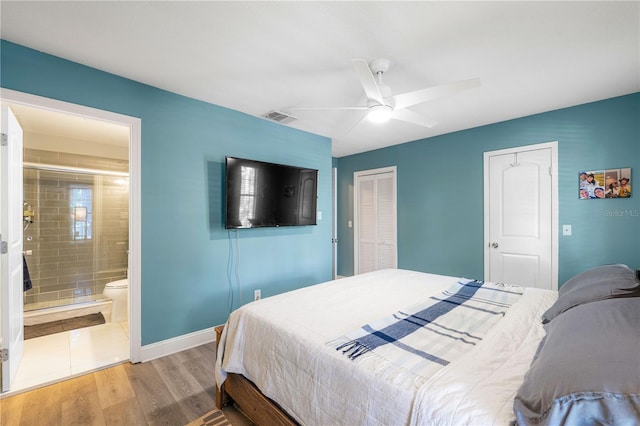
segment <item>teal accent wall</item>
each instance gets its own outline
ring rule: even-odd
[[[2,40],[0,46],[0,85],[5,88],[141,118],[142,127],[141,166],[142,258],[142,345],[149,344],[203,329],[225,322],[229,312],[230,284],[234,287],[234,308],[253,299],[253,289],[261,288],[264,297],[331,279],[331,221],[325,219],[314,226],[226,231],[223,224],[223,194],[224,160],[226,155],[319,169],[318,208],[326,218],[331,217],[331,142],[326,138],[300,131],[235,111],[178,95]],[[242,302],[239,298],[236,276],[241,280]]]
[[[483,238],[483,152],[558,140],[559,199],[559,284],[587,268],[608,263],[624,263],[634,268],[640,268],[640,153],[640,92],[629,95],[535,115],[349,156],[338,158],[338,274],[353,275],[353,228],[347,228],[347,222],[353,219],[353,173],[357,171],[397,165],[398,266],[402,268],[479,279],[484,277]],[[577,190],[579,170],[632,167],[632,188],[636,188],[630,199],[579,200]],[[573,236],[562,236],[561,224],[572,224]]]

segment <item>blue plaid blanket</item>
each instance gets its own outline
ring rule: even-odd
[[[434,373],[479,343],[488,331],[504,316],[511,305],[518,301],[523,291],[522,287],[467,280],[462,280],[441,294],[431,297],[426,301],[396,312],[390,316],[365,325],[354,331],[327,343],[349,359],[370,369],[377,375],[387,376],[392,379],[398,376],[408,374],[421,377],[423,382]]]

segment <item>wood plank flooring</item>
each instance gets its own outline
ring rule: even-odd
[[[134,426],[152,425],[183,426],[215,408],[215,381],[214,376],[215,344],[211,343],[145,363],[135,364],[126,363],[55,384],[0,400],[0,425],[5,426],[62,426],[111,425]],[[247,426],[251,424],[249,420],[231,406],[224,409],[225,417],[235,426]]]

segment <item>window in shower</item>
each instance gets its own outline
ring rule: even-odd
[[[72,236],[74,240],[90,240],[92,237],[92,213],[93,191],[90,187],[72,187],[70,190],[70,205],[73,218],[72,219]]]

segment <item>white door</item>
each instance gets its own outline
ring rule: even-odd
[[[355,253],[354,272],[357,274],[387,268],[397,268],[397,245],[396,236],[397,232],[396,213],[396,167],[354,172],[355,191],[354,212],[355,222],[354,243]]]
[[[23,208],[23,153],[22,130],[17,120],[8,106],[2,104],[1,111],[1,124],[2,142],[0,158],[0,197],[2,206],[0,210],[0,237],[2,241],[1,268],[0,278],[1,296],[0,306],[2,347],[8,350],[8,359],[2,363],[2,392],[8,391],[15,375],[23,353],[23,283],[22,242],[23,230],[22,226]]]
[[[556,158],[554,149],[556,145],[551,143],[485,153],[485,280],[546,289],[557,289],[557,231],[554,199],[557,186],[554,175]]]

